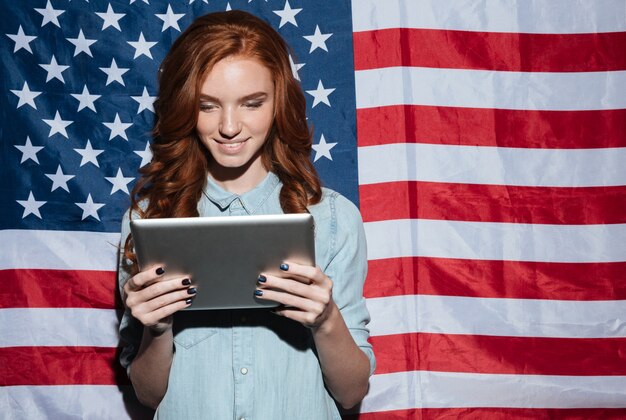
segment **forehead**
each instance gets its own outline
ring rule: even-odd
[[[216,63],[202,82],[201,87],[201,93],[213,96],[243,96],[255,92],[264,92],[269,94],[273,93],[274,87],[273,77],[269,69],[259,61],[248,57],[228,57]]]

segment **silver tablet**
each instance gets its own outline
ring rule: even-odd
[[[281,262],[288,261],[311,266],[315,266],[314,222],[311,214],[285,214],[279,215],[239,216],[185,218],[147,219],[131,220],[130,226],[140,269],[155,264],[166,268],[165,279],[180,275],[188,275],[198,292],[188,310],[251,308],[278,306],[273,302],[259,299],[254,296],[258,276],[261,272],[278,273]]]

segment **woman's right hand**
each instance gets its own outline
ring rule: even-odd
[[[172,315],[176,312],[191,305],[192,299],[196,292],[195,287],[190,287],[191,283],[188,277],[179,277],[161,281],[165,271],[162,267],[151,267],[130,278],[125,284],[123,288],[125,296],[124,301],[126,307],[130,309],[131,314],[154,333],[160,334],[172,328]]]

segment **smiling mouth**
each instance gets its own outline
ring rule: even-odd
[[[216,139],[213,140],[220,145],[220,147],[230,150],[235,150],[241,147],[248,139],[244,139],[230,140],[225,141]]]

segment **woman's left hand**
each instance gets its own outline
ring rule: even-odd
[[[279,276],[262,273],[259,277],[255,294],[258,299],[271,300],[282,304],[275,310],[276,314],[289,318],[301,323],[305,326],[317,330],[328,318],[334,306],[332,295],[333,282],[318,266],[314,267],[288,262],[281,265],[281,271]]]

